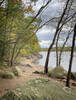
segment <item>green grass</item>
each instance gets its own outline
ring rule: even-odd
[[[37,78],[39,79],[35,79],[28,82],[23,86],[15,89],[11,91],[10,91],[3,96],[0,100],[76,100],[76,91],[61,85],[58,83],[56,81],[43,78]]]

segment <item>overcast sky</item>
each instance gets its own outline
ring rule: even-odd
[[[61,2],[61,0],[52,0],[49,5],[45,8],[39,16],[40,16],[42,20],[42,24],[50,19],[54,17],[59,16],[59,15],[63,10],[64,2]],[[48,26],[45,26],[42,28],[36,33],[41,47],[44,48],[45,48],[49,47],[50,43],[51,43],[54,36],[54,35],[56,28],[51,25],[50,26],[46,27]],[[38,1],[34,7],[33,8],[35,11],[35,15],[37,13],[40,8],[44,3],[45,5],[48,0],[38,0]],[[66,35],[64,34],[60,37],[62,37],[59,41],[59,46],[63,46],[62,45],[65,39]],[[71,44],[71,38],[70,38],[67,43],[68,46],[72,45]],[[65,30],[66,30],[66,28],[62,29]],[[25,0],[23,1],[27,1],[29,0]]]

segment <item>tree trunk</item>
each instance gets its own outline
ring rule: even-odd
[[[10,62],[10,66],[13,66],[14,57],[16,46],[18,42],[19,38],[16,40],[16,43],[14,45],[11,58]]]
[[[56,67],[58,67],[58,42],[57,44],[58,40],[56,43]]]
[[[64,48],[69,38],[69,37],[71,34],[73,30],[69,32],[63,45],[60,51],[59,58],[59,62],[58,64],[60,67],[61,63],[61,58],[63,51]]]
[[[13,66],[13,60],[15,51],[16,45],[15,43],[14,46],[11,58],[10,62],[10,66]]]
[[[44,73],[46,73],[47,75],[48,71],[48,66],[50,53],[50,48],[48,51],[46,60],[44,69]]]
[[[18,49],[18,53],[17,51],[16,55],[14,59],[16,60],[20,53],[20,49],[21,50],[23,46],[22,46]]]
[[[70,0],[67,0],[66,5],[64,9],[60,19],[58,23],[54,37],[52,43],[49,48],[48,51],[45,64],[44,71],[45,74],[49,73],[48,72],[48,66],[49,60],[50,52],[53,46],[57,35],[60,27],[60,25],[64,16],[66,12],[67,8],[68,5]]]
[[[69,87],[70,87],[70,83],[71,73],[72,66],[73,56],[75,43],[76,31],[76,25],[75,23],[74,32],[72,43],[71,53],[69,65],[69,68],[67,76],[66,86]]]
[[[58,51],[58,42],[60,34],[62,27],[59,31],[56,42],[56,67],[60,66],[58,64],[59,60]]]

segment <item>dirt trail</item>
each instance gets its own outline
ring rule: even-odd
[[[32,63],[33,60],[31,59],[21,58],[20,63],[20,65],[18,67],[22,70],[23,74],[21,77],[17,77],[14,79],[4,79],[0,78],[0,96],[4,95],[6,92],[14,88],[18,87],[22,85],[26,82],[32,79],[36,78],[41,77],[40,75],[36,74],[35,74],[32,72],[39,71],[43,70],[43,68],[38,66],[37,65]],[[26,67],[26,65],[27,65],[27,66]]]

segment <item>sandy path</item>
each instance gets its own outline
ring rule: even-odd
[[[32,64],[32,59],[21,58],[20,65],[18,66],[23,71],[23,75],[21,77],[17,77],[15,79],[2,79],[0,78],[0,96],[4,95],[6,92],[12,89],[20,86],[23,85],[26,82],[30,80],[38,77],[41,77],[40,75],[32,73],[36,71],[40,71],[40,70],[43,70],[43,68],[42,67],[39,67],[37,65],[34,64]],[[28,66],[26,67],[26,64],[28,64],[31,65],[32,67],[28,67]],[[27,63],[25,64],[25,63]]]
[[[33,73],[33,72],[38,71],[43,71],[43,67],[40,67],[35,64],[34,64],[31,62],[35,60],[34,59],[30,59],[22,58],[20,60],[20,64],[17,66],[22,70],[23,74],[21,77],[17,77],[13,79],[1,79],[0,77],[0,96],[4,95],[6,92],[10,90],[20,86],[24,84],[28,81],[32,79],[39,78],[40,77],[44,77],[49,78],[45,75],[41,76],[41,75]],[[59,83],[62,83],[60,84],[64,85],[66,84],[61,81],[57,79],[53,79]],[[76,87],[71,87],[74,89],[76,89]],[[26,65],[30,65],[31,66],[26,66]],[[49,79],[51,79],[50,77]]]

